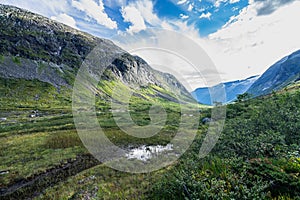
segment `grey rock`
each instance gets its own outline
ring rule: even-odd
[[[208,117],[202,119],[202,123],[205,124],[209,123],[213,120],[210,118],[206,118]]]

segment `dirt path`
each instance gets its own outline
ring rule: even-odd
[[[65,164],[62,164],[53,168],[47,170],[47,171],[40,174],[33,175],[32,177],[18,181],[14,183],[6,188],[0,188],[0,200],[13,199],[30,199],[38,195],[47,188],[53,186],[59,182],[66,180],[68,177],[73,176],[80,172],[84,170],[100,164],[101,163],[91,155],[87,154],[85,155],[79,155],[76,159],[70,160]]]

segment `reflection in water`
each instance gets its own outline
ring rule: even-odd
[[[156,146],[148,146],[144,145],[137,148],[131,149],[126,155],[127,158],[130,159],[137,159],[142,161],[146,161],[151,159],[152,157],[157,156],[165,152],[172,151],[173,149],[173,145],[171,144],[169,144],[165,146],[158,145]]]

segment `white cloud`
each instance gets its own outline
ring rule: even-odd
[[[129,5],[136,7],[140,12],[145,21],[153,26],[160,26],[161,21],[157,15],[154,12],[153,2],[149,0],[139,0],[141,1],[137,1]]]
[[[97,23],[106,27],[110,29],[116,29],[117,27],[117,23],[110,18],[109,17],[105,11],[103,2],[100,0],[99,0],[97,4],[94,0],[72,0],[72,6],[76,8],[81,11],[85,12],[87,16],[94,19]]]
[[[153,11],[153,2],[149,0],[139,0],[141,1],[132,2],[126,6],[122,8],[121,12],[125,22],[130,22],[132,25],[126,30],[131,33],[136,33],[142,30],[146,30],[146,23],[147,23],[154,27],[160,27],[162,22],[162,21]]]
[[[217,66],[219,70],[225,73],[224,79],[229,80],[244,78],[248,76],[262,73],[274,63],[283,57],[299,49],[300,49],[300,42],[299,37],[300,33],[300,29],[295,23],[295,19],[300,19],[300,2],[295,2],[281,7],[269,15],[261,15],[257,16],[257,3],[253,3],[243,9],[237,17],[233,17],[222,29],[212,34],[206,39],[199,40],[211,57]]]
[[[172,74],[185,85],[188,90],[191,91],[198,87],[208,84],[213,85],[217,84],[220,79],[218,79],[218,73],[214,70],[213,65],[210,60],[206,55],[206,54],[198,45],[194,38],[199,37],[198,31],[186,25],[186,23],[180,23],[177,21],[171,24],[172,30],[170,31],[162,29],[148,29],[144,32],[141,32],[135,35],[122,35],[122,37],[115,40],[115,43],[131,53],[139,56],[146,60],[150,65],[152,67],[158,70]],[[174,31],[175,24],[180,32]],[[196,64],[194,66],[190,63]]]
[[[188,1],[186,0],[179,0],[177,3],[177,5],[181,5],[186,3]]]
[[[206,51],[213,61],[218,69],[220,75],[224,81],[234,80],[246,78],[253,75],[261,74],[274,63],[283,57],[299,49],[300,49],[300,39],[299,41],[300,29],[295,24],[295,19],[300,19],[300,2],[295,2],[281,7],[269,15],[261,15],[257,16],[258,3],[253,2],[247,7],[242,10],[238,16],[232,18],[225,26],[215,33],[211,34],[206,38],[200,38],[198,32],[192,25],[188,25],[182,21],[162,20],[160,22],[162,28],[178,31],[193,39],[196,42]],[[187,77],[192,88],[203,86],[203,81],[191,77],[192,71],[182,71],[182,75]],[[171,63],[178,71],[183,70],[182,66],[175,65],[177,63]],[[203,76],[214,77],[210,72],[205,71]],[[210,16],[207,12],[203,16]]]
[[[223,27],[218,31],[210,35],[206,38],[200,38],[198,30],[193,25],[189,25],[181,19],[180,20],[160,19],[155,13],[153,7],[153,1],[149,0],[141,0],[130,3],[122,9],[125,20],[133,23],[127,31],[134,33],[145,29],[147,25],[178,31],[191,38],[202,46],[216,64],[224,81],[240,79],[254,75],[263,73],[268,67],[278,60],[296,50],[300,49],[300,30],[295,21],[300,18],[300,2],[296,1],[278,6],[273,6],[272,12],[262,12],[261,8],[267,4],[263,2],[272,2],[268,0],[262,2],[261,0],[249,0],[250,5],[242,10],[238,16],[234,17]],[[3,3],[18,6],[49,17],[56,18],[56,20],[75,26],[83,27],[82,20],[75,22],[69,17],[79,13],[78,9],[87,13],[82,18],[89,16],[89,18],[98,19],[98,23],[112,28],[117,26],[116,22],[109,18],[105,12],[102,0],[97,3],[92,0],[42,0],[38,1],[34,0],[21,1],[17,0],[2,0]],[[232,3],[237,0],[211,0],[220,7],[220,3]],[[199,87],[201,80],[193,79],[192,87]],[[182,71],[183,76],[191,77],[191,71]],[[181,70],[185,68],[173,62],[174,68]],[[188,5],[188,0],[181,0],[176,2]],[[96,29],[100,26],[95,26],[90,23],[85,23]],[[72,2],[77,9],[75,9],[67,2]],[[207,12],[202,16],[211,17]],[[123,0],[113,0],[120,3]],[[275,0],[281,2],[284,0]],[[176,43],[180,43],[179,39]]]
[[[190,17],[188,15],[180,14],[180,18],[183,19],[188,19]]]
[[[19,0],[1,0],[1,4],[13,5],[18,7],[26,9],[35,13],[43,15],[47,17],[49,17],[60,14],[60,13],[65,12],[68,10],[68,5],[67,0],[50,0],[52,1],[46,0],[38,0],[40,1],[32,0],[21,1]]]
[[[219,8],[222,2],[223,3],[228,3],[232,4],[237,3],[241,0],[214,0],[214,6],[217,8]]]
[[[74,18],[70,16],[65,13],[55,16],[52,16],[51,19],[63,23],[76,29],[78,29],[77,25],[76,27],[76,22]]]
[[[215,0],[214,6],[217,8],[220,7],[221,3],[224,3],[228,1],[229,0]]]
[[[230,0],[230,4],[238,3],[240,0]]]
[[[141,13],[136,7],[132,6],[127,6],[123,8],[121,12],[125,22],[130,22],[131,24],[127,30],[128,32],[132,34],[132,33],[136,33],[142,30],[145,30],[146,28],[145,22],[143,17],[142,17]]]
[[[203,18],[210,19],[211,15],[213,15],[209,12],[205,13],[202,13],[199,17],[201,20]]]
[[[164,66],[169,66],[165,72],[170,72],[176,76],[186,87],[192,90],[205,84],[202,78],[195,79],[190,77],[195,72],[193,68],[186,63],[172,57],[168,57],[167,55],[154,52],[149,50],[147,51],[136,53],[140,56],[150,63],[152,67],[158,69],[156,70],[164,71]],[[131,18],[138,19],[141,21],[143,20],[152,26],[178,32],[183,34],[187,37],[191,39],[195,38],[199,38],[199,34],[198,30],[191,26],[181,20],[169,20],[159,19],[157,15],[154,13],[153,4],[150,0],[145,0],[133,3],[132,3],[122,9],[135,7],[133,8],[139,8],[138,11],[141,11],[141,9],[146,12],[143,12],[132,14],[137,11],[130,10],[132,15]],[[144,32],[136,31],[134,35],[132,35],[132,26],[127,32],[130,34],[127,38],[125,33],[120,33],[121,36],[126,38],[114,42],[124,49],[129,51],[133,49],[138,49],[146,46],[154,40],[155,42],[156,40],[169,44],[174,44],[175,48],[180,47],[189,48],[184,45],[185,43],[184,38],[176,37],[176,39],[173,37],[169,37],[163,33],[161,33],[160,28],[153,32],[154,36],[149,36],[148,31]],[[212,74],[211,73],[205,78],[208,78],[213,81],[214,81]],[[193,51],[190,53],[197,54],[196,57],[199,58],[198,52]],[[127,21],[130,21],[132,24],[133,19],[129,20],[129,16]],[[177,70],[170,71],[170,67]],[[128,13],[124,15],[124,11],[122,15],[126,17]],[[186,18],[182,13],[181,17]],[[133,38],[133,41],[129,39],[129,38]],[[157,44],[159,49],[160,44]]]
[[[129,0],[103,0],[105,5],[106,6],[111,8],[122,7],[126,6],[128,1]]]
[[[190,12],[193,10],[194,6],[191,2],[191,5],[190,3],[187,10]]]
[[[218,69],[223,81],[242,79],[254,75],[261,74],[270,66],[283,57],[299,49],[300,49],[300,39],[299,41],[300,29],[295,24],[295,19],[300,19],[300,2],[295,2],[281,7],[269,15],[257,15],[257,9],[259,4],[254,2],[242,10],[238,16],[234,17],[223,27],[218,31],[210,35],[206,38],[201,38],[193,25],[188,25],[180,20],[176,21],[172,20],[160,20],[161,27],[166,29],[178,31],[191,38],[201,46],[206,51],[213,61]],[[203,81],[191,76],[192,71],[184,71],[184,66],[180,66],[175,63],[171,64],[185,77],[192,88],[204,86]],[[207,78],[211,78],[215,75],[206,70],[204,74]],[[179,39],[176,43],[180,43]],[[143,57],[145,55],[139,55]]]

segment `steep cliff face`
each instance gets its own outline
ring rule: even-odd
[[[91,51],[96,47],[98,51],[97,58],[100,62],[99,66],[94,66],[95,73],[98,67],[106,68],[110,75],[103,78],[110,79],[116,79],[126,85],[135,89],[141,86],[146,87],[150,85],[154,85],[160,87],[177,95],[183,95],[187,99],[191,99],[190,94],[174,76],[156,71],[149,66],[143,59],[129,54],[108,40],[95,37],[44,17],[12,6],[0,5],[0,53],[1,57],[0,64],[0,77],[14,79],[38,80],[42,82],[46,82],[56,87],[65,86],[71,88],[78,70]]]

